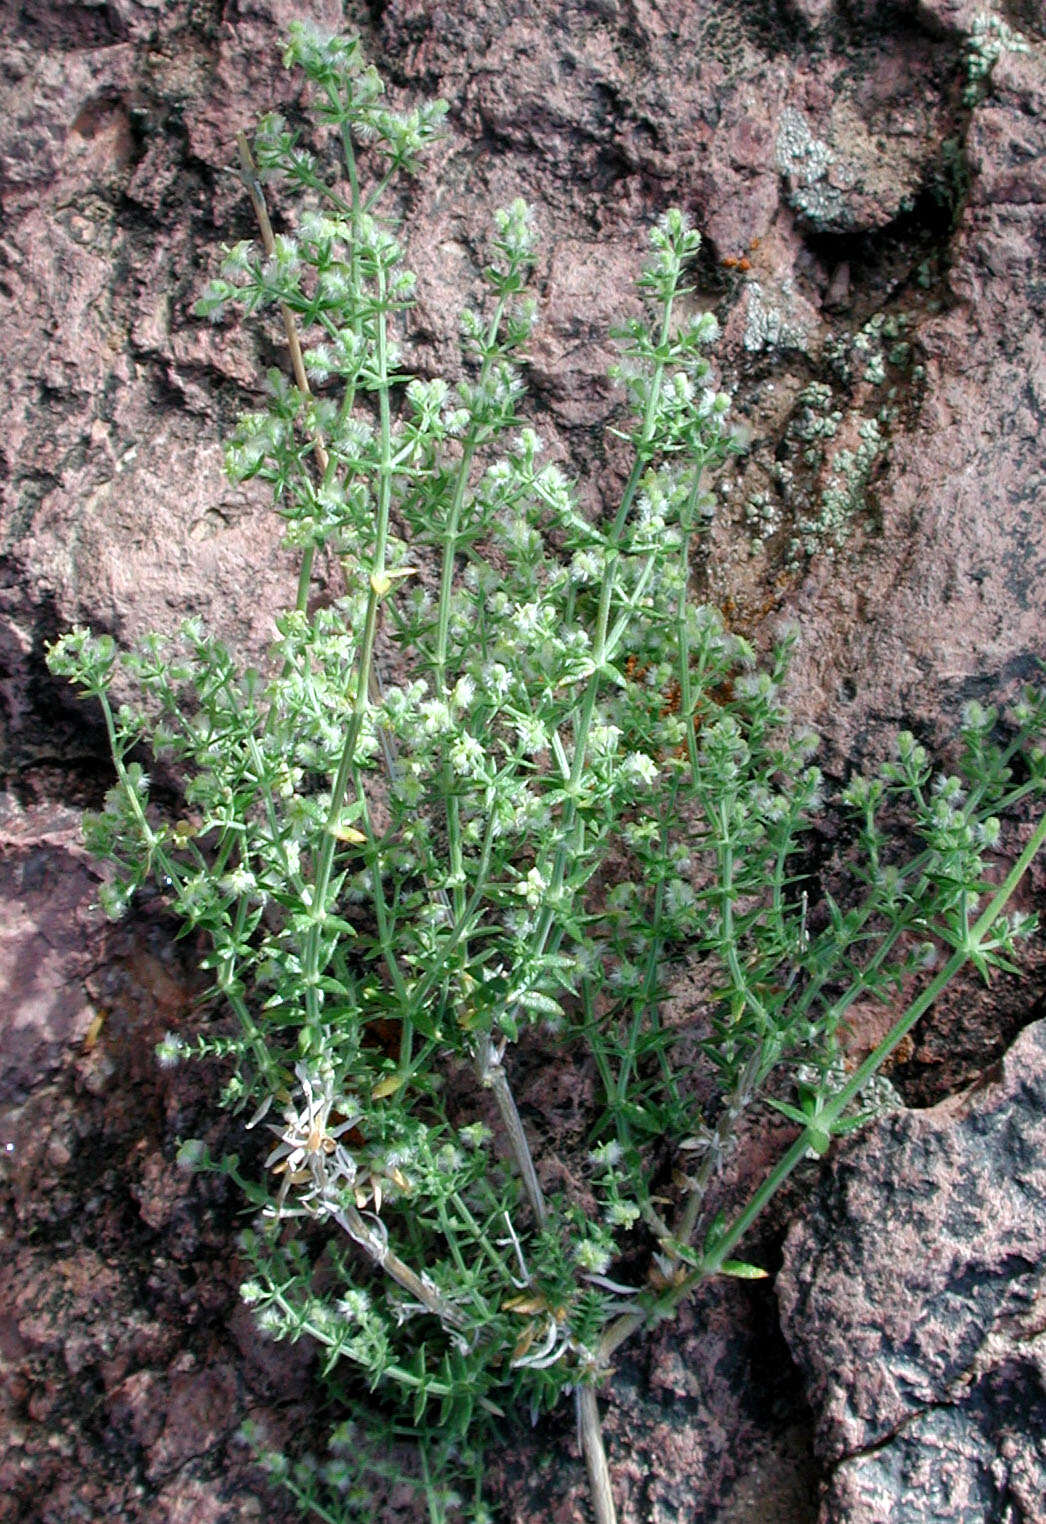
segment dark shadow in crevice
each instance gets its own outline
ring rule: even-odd
[[[107,5],[88,5],[79,0],[64,4],[59,0],[21,0],[11,32],[39,52],[60,53],[103,48],[124,40],[126,33],[115,7]]]
[[[846,233],[805,233],[804,244],[822,268],[832,272],[844,264],[849,266],[852,298],[848,318],[858,328],[886,303],[908,290],[918,295],[921,306],[931,295],[941,301],[947,296],[944,277],[950,262],[950,242],[967,188],[960,150],[956,147],[955,167],[948,180],[936,178],[919,193],[910,209],[879,229]]]

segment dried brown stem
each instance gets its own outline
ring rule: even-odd
[[[440,1320],[446,1327],[459,1330],[466,1326],[466,1321],[458,1309],[445,1299],[431,1283],[414,1271],[390,1250],[383,1234],[371,1228],[358,1210],[353,1207],[346,1207],[333,1214],[334,1219],[346,1233],[391,1279]]]
[[[266,255],[271,257],[275,251],[275,239],[256,165],[250,150],[245,133],[239,131],[236,140],[242,175],[251,200]],[[294,314],[286,303],[280,302],[280,307],[296,386],[305,398],[312,395],[307,377]],[[328,455],[321,441],[314,436],[313,445],[320,472],[325,475],[328,468]]]
[[[521,1176],[527,1197],[539,1227],[544,1227],[547,1221],[547,1210],[528,1141],[501,1058],[488,1034],[481,1038],[476,1060],[477,1072],[481,1085],[491,1090],[506,1132],[510,1151]]]
[[[596,1390],[593,1385],[583,1384],[576,1387],[575,1402],[582,1449],[584,1454],[596,1524],[616,1524],[617,1516],[611,1486],[610,1473],[603,1442]]]

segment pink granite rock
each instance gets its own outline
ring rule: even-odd
[[[981,0],[920,0],[909,8],[799,0],[783,5],[655,0],[538,4],[256,0],[226,8],[172,0],[110,0],[109,5],[11,5],[0,51],[0,295],[6,340],[0,396],[0,758],[11,800],[0,822],[0,961],[5,977],[2,1137],[16,1143],[0,1185],[14,1233],[0,1245],[0,1352],[10,1442],[0,1463],[0,1520],[227,1521],[286,1517],[233,1439],[242,1417],[256,1412],[275,1435],[308,1425],[308,1355],[253,1346],[234,1292],[235,1205],[173,1169],[174,1137],[208,1128],[202,1087],[158,1075],[150,1055],[163,1028],[191,1020],[192,977],[153,914],[106,938],[92,908],[94,876],[75,846],[72,810],[104,789],[104,739],[89,713],[46,675],[42,645],[71,621],[89,621],[125,640],[199,612],[238,648],[257,655],[286,588],[289,563],[262,492],[229,486],[220,475],[220,441],[279,348],[275,336],[190,316],[223,242],[253,233],[249,205],[228,165],[236,131],[270,106],[293,110],[298,92],[277,63],[279,34],[293,16],[358,27],[398,101],[441,92],[450,102],[447,139],[408,199],[408,245],[421,284],[409,344],[425,366],[453,372],[457,359],[446,315],[474,296],[492,207],[522,193],[535,204],[544,241],[536,280],[542,316],[533,346],[534,417],[554,456],[581,473],[586,503],[612,499],[622,466],[608,435],[607,320],[628,309],[647,224],[678,201],[707,237],[691,301],[721,317],[721,368],[751,447],[724,475],[701,586],[757,641],[783,612],[799,621],[794,707],[823,729],[831,773],[880,754],[900,723],[943,740],[964,698],[987,698],[1031,676],[1044,649],[1044,553],[1035,513],[1042,494],[1044,150],[1043,30],[1032,5],[1009,7],[1031,51],[1002,53],[983,101],[964,105],[964,44]],[[797,1379],[757,1293],[710,1289],[678,1327],[624,1358],[606,1424],[626,1520],[701,1518],[731,1524],[813,1520],[811,1461]],[[929,1020],[912,1064],[924,1099],[965,1083],[1027,1019],[1044,981],[1035,971],[985,993],[963,985]],[[830,465],[805,475],[793,447],[800,392],[813,379],[829,386],[846,440],[880,416],[884,444],[842,524],[818,530]],[[973,1383],[965,1431],[1034,1519],[1035,1447],[1004,1413],[1007,1390],[1035,1409],[1033,1377],[1001,1360]],[[518,1521],[581,1517],[583,1488],[567,1434],[544,1433],[505,1456],[504,1492]],[[858,1456],[832,1470],[832,1519],[872,1524],[880,1482]],[[904,320],[905,358],[853,354],[853,341],[873,319]],[[920,1346],[924,1387],[959,1358],[943,1335]],[[193,1454],[178,1417],[199,1398],[209,1416],[205,1450]],[[942,1430],[903,1462],[920,1483]],[[562,1442],[554,1478],[541,1482],[539,1461]],[[805,533],[816,550],[789,562],[788,544]],[[549,1129],[571,1097],[549,1096]]]
[[[900,1113],[840,1150],[806,1211],[789,1232],[777,1285],[785,1334],[805,1376],[829,1483],[821,1524],[921,1524],[1037,1518],[1046,1492],[1046,1341],[1044,1334],[1046,1235],[1046,1022],[1028,1027],[983,1084],[928,1111]]]
[[[0,924],[0,1050],[4,1054],[0,1077],[0,1106],[21,1102],[33,1088],[50,1079],[85,1040],[96,1014],[84,985],[97,960],[100,918],[94,905],[98,876],[85,858],[79,839],[78,812],[56,804],[28,812],[9,797],[0,796],[0,901],[6,912]]]

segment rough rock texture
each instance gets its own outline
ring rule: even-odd
[[[97,882],[79,844],[79,812],[59,805],[27,813],[6,795],[0,803],[0,896],[7,912],[0,930],[0,985],[6,994],[3,1021],[4,1070],[0,1074],[0,1103],[22,1103],[34,1087],[51,1079],[69,1049],[85,1041],[95,1015],[84,985],[98,957],[99,914],[92,906]]]
[[[183,1524],[294,1519],[283,1498],[272,1496],[235,1433],[245,1417],[262,1419],[276,1437],[300,1423],[311,1361],[304,1349],[271,1354],[238,1304],[234,1246],[238,1205],[222,1186],[190,1178],[173,1163],[177,1137],[215,1131],[200,1075],[160,1074],[150,1051],[167,1026],[186,1022],[195,983],[178,961],[169,926],[140,922],[132,932],[102,934],[93,901],[96,880],[76,845],[72,810],[9,807],[0,828],[0,881],[3,885],[0,1027],[4,1066],[0,1103],[3,1233],[0,1248],[0,1520],[8,1524],[113,1518]]]
[[[1041,1519],[1046,1480],[1046,1022],[1027,1028],[983,1085],[927,1111],[900,1113],[844,1150],[787,1236],[777,1287],[786,1337],[804,1373],[817,1421],[819,1451],[831,1469],[821,1524],[874,1519],[879,1524],[976,1524]]]
[[[279,35],[293,16],[360,29],[399,99],[440,92],[450,101],[447,139],[408,201],[409,256],[421,283],[408,343],[424,364],[454,372],[453,311],[475,295],[491,208],[521,193],[534,203],[545,242],[537,277],[542,321],[531,352],[535,418],[551,449],[583,473],[587,502],[613,496],[622,466],[610,436],[607,323],[629,309],[645,224],[679,201],[707,236],[692,302],[720,315],[722,380],[733,388],[750,450],[723,474],[703,582],[737,627],[762,641],[781,613],[799,622],[794,705],[824,731],[830,772],[878,755],[901,722],[940,742],[964,699],[1014,691],[1044,653],[1043,465],[1046,52],[1040,6],[1016,0],[1005,9],[1029,51],[1001,50],[989,87],[969,98],[968,38],[982,1],[577,0],[573,3],[287,0],[110,0],[109,5],[7,0],[0,44],[0,288],[5,332],[0,453],[0,970],[2,1201],[0,1367],[6,1387],[0,1520],[225,1521],[285,1517],[233,1440],[240,1419],[256,1412],[277,1436],[314,1425],[307,1355],[261,1347],[235,1303],[235,1202],[173,1170],[174,1137],[208,1131],[205,1086],[155,1071],[151,1046],[163,1028],[191,1020],[191,948],[175,961],[166,925],[149,916],[103,936],[73,814],[105,789],[104,739],[94,718],[45,674],[43,644],[68,623],[86,620],[124,640],[199,611],[241,650],[263,645],[289,568],[262,494],[223,482],[219,439],[280,353],[276,336],[195,321],[190,308],[225,242],[254,232],[245,194],[226,172],[235,129],[297,97],[276,63]],[[710,1291],[674,1330],[624,1358],[606,1426],[627,1520],[813,1521],[809,1417],[767,1301],[749,1287]],[[925,1492],[949,1422],[961,1429],[955,1487],[1008,1488],[1033,1520],[1038,1376],[1018,1336],[950,1407],[903,1408],[968,1357],[937,1320],[896,1400],[911,1495]],[[897,1077],[911,1100],[932,1101],[975,1078],[1034,1014],[1043,979],[1033,971],[986,991],[964,984],[938,1006]],[[548,1432],[514,1441],[501,1475],[509,1515],[522,1521],[583,1517],[581,1472]],[[828,1446],[832,1519],[880,1524],[871,1457],[857,1432]],[[826,387],[837,433],[820,460],[804,459],[804,387]],[[971,1107],[925,1124],[956,1159]],[[955,1292],[972,1318],[991,1316],[979,1274]],[[842,460],[873,422],[877,441],[861,468]],[[813,1384],[814,1413],[829,1436],[828,1386]],[[904,1140],[923,1124],[907,1117],[876,1136]],[[1000,1118],[1019,1115],[1019,1095],[994,1093]],[[987,1231],[973,1212],[954,1253]],[[417,1517],[414,1505],[392,1499],[390,1517]],[[1008,1267],[1023,1286],[1023,1247]]]

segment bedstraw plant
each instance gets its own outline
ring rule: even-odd
[[[486,1516],[479,1492],[452,1494],[450,1476],[476,1475],[485,1436],[510,1413],[537,1414],[573,1395],[599,1524],[615,1518],[596,1401],[621,1342],[667,1318],[703,1277],[762,1273],[736,1256],[745,1232],[793,1168],[860,1120],[874,1074],[961,965],[1004,966],[1030,921],[1005,909],[1046,828],[1041,822],[999,888],[988,885],[1001,814],[1043,788],[1043,697],[1029,690],[1004,729],[993,709],[965,711],[961,771],[938,777],[910,734],[877,778],[854,777],[843,797],[856,849],[835,899],[799,874],[811,826],[826,807],[813,736],[791,725],[781,694],[788,640],[763,664],[713,609],[692,600],[691,557],[712,508],[704,476],[732,450],[728,405],[706,357],[717,323],[687,305],[684,278],[700,239],[677,210],[660,218],[638,284],[647,315],[621,329],[619,435],[632,461],[617,503],[591,517],[522,415],[535,229],[522,201],[495,214],[485,305],[462,315],[463,380],[411,376],[399,344],[413,289],[389,209],[390,194],[439,131],[443,103],[393,112],[357,41],[325,37],[293,27],[285,61],[305,71],[319,128],[311,148],[279,116],[266,117],[239,157],[261,238],[232,246],[198,310],[218,321],[229,306],[282,319],[291,373],[269,372],[263,408],[242,415],[226,454],[232,480],[265,480],[301,568],[264,669],[244,667],[198,619],[125,653],[108,637],[76,629],[53,646],[49,663],[102,705],[117,777],[101,811],[84,820],[89,847],[111,865],[102,900],[116,917],[149,880],[206,948],[218,1015],[201,1036],[168,1035],[160,1058],[221,1057],[228,1069],[221,1101],[269,1143],[253,1165],[185,1143],[185,1161],[235,1177],[254,1216],[239,1245],[250,1270],[241,1292],[272,1336],[312,1339],[351,1419],[322,1463],[266,1462],[320,1519],[355,1518],[368,1466],[388,1469],[376,1440],[414,1438],[429,1517]],[[522,1042],[548,1062],[585,1064],[600,1092],[582,1135],[534,1144],[513,1097],[513,1068]],[[718,1177],[748,1114],[771,1105],[794,1123],[793,1145],[733,1218],[710,1212]],[[851,1005],[876,996],[897,1016],[884,1042],[851,1073],[840,1049]],[[152,799],[142,759],[151,750],[184,780],[184,808],[167,815]],[[685,1020],[667,1010],[674,965],[699,969],[707,1001]],[[264,190],[275,179],[299,193],[300,207],[274,235]],[[579,1189],[546,1188],[548,1151],[569,1150]],[[335,601],[312,600],[315,566],[341,568]],[[695,1081],[695,1065],[716,1078],[715,1101]]]

